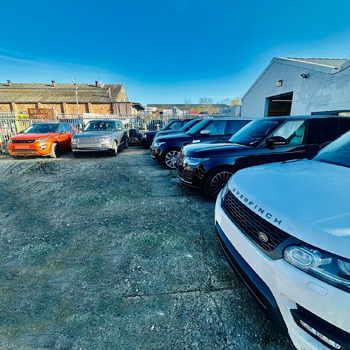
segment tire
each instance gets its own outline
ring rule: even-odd
[[[52,144],[50,153],[50,157],[53,158],[58,158],[60,154],[60,147],[58,143],[56,142]]]
[[[78,157],[80,156],[80,153],[76,152],[73,152],[73,156],[77,158]]]
[[[153,140],[152,138],[152,140],[148,140],[147,143],[147,148],[150,148],[152,144]]]
[[[128,141],[129,143],[128,138],[129,137],[126,137],[125,144],[125,146],[126,150],[129,146]]]
[[[113,143],[113,147],[111,151],[111,156],[117,156],[118,150],[118,145],[116,141]]]
[[[223,168],[220,168],[213,171],[208,177],[205,183],[204,188],[205,193],[209,199],[214,200],[216,200],[216,198],[222,189],[226,184],[231,176],[235,173],[234,169],[227,167]]]
[[[169,169],[175,169],[176,167],[176,158],[180,151],[179,149],[171,149],[167,151],[166,151],[163,156],[163,162],[165,166]]]

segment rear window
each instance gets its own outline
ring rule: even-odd
[[[334,118],[334,119],[331,118],[327,119],[313,119],[309,120],[308,143],[312,143],[321,144],[325,142],[335,140],[338,136],[339,120]]]

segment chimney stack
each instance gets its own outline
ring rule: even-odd
[[[95,86],[98,87],[98,81],[95,81]]]
[[[7,80],[8,85],[11,86],[11,80]]]
[[[55,80],[50,81],[52,82],[52,86],[55,87]]]

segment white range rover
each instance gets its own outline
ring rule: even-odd
[[[236,173],[221,192],[216,201],[215,217],[216,229],[221,245],[233,267],[268,315],[289,335],[297,349],[339,349],[343,350],[350,349],[350,131],[319,152],[317,156],[311,160],[297,160],[245,169]]]

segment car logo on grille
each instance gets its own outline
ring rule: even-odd
[[[261,242],[266,243],[268,242],[268,238],[266,234],[262,232],[260,232],[259,231],[258,236]]]

